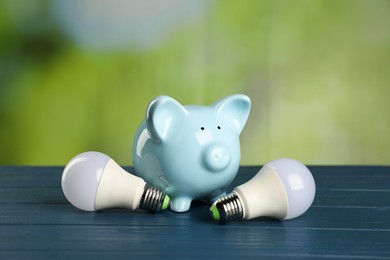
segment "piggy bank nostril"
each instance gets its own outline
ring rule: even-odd
[[[230,154],[227,148],[223,146],[213,145],[212,145],[205,150],[203,158],[204,163],[207,168],[212,171],[219,171],[225,169],[228,165],[230,161]]]
[[[212,156],[214,160],[218,160],[220,157],[221,159],[222,153],[221,149],[214,149],[212,152]]]
[[[229,159],[229,155],[228,152],[223,150],[219,148],[216,149],[214,149],[211,153],[213,154],[211,155],[213,160],[217,162],[218,161],[224,162],[228,160]]]

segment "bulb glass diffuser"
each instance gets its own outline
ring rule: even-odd
[[[95,211],[108,208],[127,208],[133,210],[139,208],[156,212],[167,208],[169,204],[169,197],[159,190],[148,185],[142,178],[132,175],[120,167],[115,161],[105,154],[98,152],[85,152],[71,159],[63,171],[61,184],[63,192],[68,201],[74,206],[82,210],[89,211]]]
[[[291,219],[302,215],[311,205],[315,196],[315,184],[313,176],[307,167],[298,161],[291,159],[284,158],[271,161],[262,167],[260,171],[249,181],[235,188],[232,193],[220,198],[211,206],[210,211],[214,219],[225,222],[242,219],[250,219],[263,216],[272,217],[280,219]]]

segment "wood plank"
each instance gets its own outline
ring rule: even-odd
[[[390,190],[376,190],[344,189],[340,190],[334,189],[317,189],[314,205],[326,207],[364,207],[369,208],[376,207],[389,206],[388,199],[390,196]],[[67,204],[68,202],[62,192],[60,187],[41,188],[29,187],[24,187],[22,188],[0,188],[0,204],[18,204],[22,203],[27,204],[51,204],[55,203],[60,204]]]
[[[0,225],[73,225],[123,225],[144,226],[149,227],[157,225],[163,225],[176,227],[179,222],[182,225],[201,225],[205,223],[212,224],[216,224],[209,214],[208,205],[197,205],[191,208],[190,212],[181,214],[168,211],[154,214],[139,210],[135,211],[121,210],[107,210],[94,213],[81,211],[70,205],[62,204],[41,204],[43,205],[29,204],[24,205],[16,204],[0,205],[1,218],[0,216]],[[243,222],[247,223],[254,226],[259,225],[269,227],[291,228],[296,229],[302,228],[322,230],[327,228],[332,229],[381,230],[390,231],[390,210],[379,208],[333,208],[312,206],[312,208],[299,218],[285,221],[281,221],[265,218],[253,219],[255,220],[228,223],[226,226],[241,226]]]
[[[203,257],[213,258],[226,256],[233,257],[280,257],[335,258],[381,258],[390,257],[387,240],[389,232],[335,229],[326,229],[320,230],[302,229],[266,228],[259,226],[248,225],[234,226],[218,226],[205,224],[196,227],[196,229],[190,227],[174,228],[166,226],[154,226],[150,228],[131,226],[106,226],[66,225],[60,226],[44,225],[0,226],[0,234],[7,234],[7,239],[2,239],[0,246],[0,252],[7,252],[3,255],[8,257],[11,252],[24,251],[28,253],[32,251],[65,253],[70,252],[77,256],[81,252],[93,252],[105,257],[120,253],[121,256],[128,255],[135,258],[156,256],[161,257],[175,256],[179,258],[191,256],[192,258]]]

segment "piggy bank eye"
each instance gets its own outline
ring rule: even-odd
[[[222,128],[220,126],[216,126],[218,127],[216,128],[220,130]]]
[[[206,128],[202,127],[201,126],[201,130],[204,130]]]

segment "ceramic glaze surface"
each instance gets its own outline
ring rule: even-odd
[[[145,119],[138,128],[133,144],[133,163],[136,174],[152,185],[163,190],[171,197],[171,210],[178,212],[183,212],[189,209],[193,199],[205,199],[212,201],[226,193],[226,188],[234,179],[238,171],[240,160],[240,147],[239,136],[247,120],[250,109],[250,99],[244,95],[230,95],[209,106],[199,106],[195,105],[183,106],[171,97],[165,96],[160,96],[154,99],[148,106]]]

